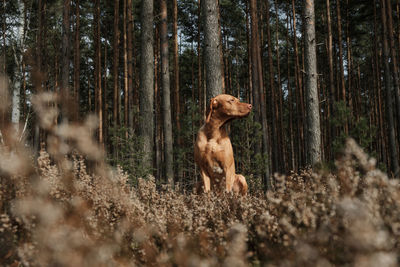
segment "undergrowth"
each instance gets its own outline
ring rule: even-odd
[[[4,266],[133,266],[137,265],[164,266],[325,266],[336,265],[359,266],[397,266],[400,253],[400,185],[397,179],[390,180],[387,176],[376,168],[374,159],[367,156],[353,140],[348,139],[343,155],[335,164],[337,172],[333,173],[308,170],[286,176],[275,175],[272,190],[266,193],[254,190],[247,197],[240,197],[230,194],[207,194],[197,195],[190,192],[180,193],[169,188],[157,190],[153,179],[139,179],[137,187],[131,187],[128,182],[128,175],[119,169],[111,169],[104,161],[104,156],[92,137],[96,127],[95,118],[89,118],[82,124],[54,123],[59,113],[56,107],[57,97],[51,94],[43,94],[32,99],[36,111],[39,115],[41,126],[48,136],[46,149],[42,149],[36,163],[30,156],[30,152],[16,139],[9,138],[9,146],[0,145],[0,264]]]

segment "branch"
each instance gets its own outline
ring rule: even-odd
[[[27,115],[23,130],[22,130],[19,140],[20,143],[22,139],[26,130],[29,118],[30,112],[28,112]]]

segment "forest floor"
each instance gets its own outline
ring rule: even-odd
[[[57,113],[52,112],[52,105],[38,103],[37,111],[41,119],[41,127],[48,131],[47,151],[42,150],[35,163],[26,147],[16,139],[12,150],[0,145],[0,266],[127,266],[142,265],[165,266],[326,266],[335,265],[358,266],[397,266],[400,258],[400,184],[398,179],[390,179],[376,167],[376,161],[368,156],[351,138],[347,141],[343,155],[335,162],[336,168],[334,172],[306,170],[286,176],[274,175],[273,189],[265,193],[261,191],[250,191],[246,198],[230,194],[201,194],[183,193],[169,189],[157,190],[153,178],[140,179],[135,187],[130,186],[128,175],[119,169],[115,170],[104,163],[104,157],[89,134],[95,126],[90,119],[80,125],[51,124]]]
[[[93,173],[88,173],[84,158],[80,156],[63,157],[53,161],[46,151],[41,152],[36,166],[18,153],[12,155],[1,150],[2,167],[0,192],[2,213],[0,217],[0,261],[2,265],[22,264],[28,266],[118,266],[122,265],[231,266],[261,265],[276,266],[320,266],[339,265],[370,266],[397,266],[400,253],[399,247],[400,233],[400,188],[398,180],[389,180],[385,174],[375,168],[375,161],[367,157],[353,141],[349,139],[343,158],[336,163],[337,173],[315,173],[310,170],[288,176],[275,176],[274,189],[266,194],[262,192],[250,192],[248,196],[179,193],[169,189],[157,190],[153,179],[140,179],[137,187],[131,187],[128,182],[128,176],[119,170],[114,171],[99,163]]]

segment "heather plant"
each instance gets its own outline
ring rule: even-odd
[[[245,266],[249,265],[278,266],[397,266],[400,253],[400,182],[396,179],[390,179],[376,167],[376,161],[371,158],[351,139],[347,140],[341,157],[336,160],[335,172],[318,172],[308,169],[286,175],[274,175],[271,191],[253,190],[245,197],[224,193],[196,194],[174,190],[168,188],[156,189],[155,178],[146,179],[138,178],[137,188],[128,183],[129,175],[120,168],[110,168],[105,161],[105,156],[93,139],[96,126],[95,118],[90,117],[81,123],[56,123],[58,97],[47,93],[33,97],[32,102],[39,116],[42,129],[47,133],[48,139],[35,162],[29,152],[19,141],[8,136],[10,146],[0,145],[0,264],[4,266],[85,266]]]

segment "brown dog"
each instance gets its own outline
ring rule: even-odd
[[[245,195],[247,191],[247,184],[245,178],[241,175],[236,175],[232,146],[228,135],[224,126],[227,122],[235,118],[239,118],[247,116],[250,112],[252,108],[252,104],[242,103],[236,98],[230,95],[222,94],[210,99],[210,105],[205,124],[200,128],[195,145],[194,152],[195,161],[199,167],[204,186],[204,192],[210,192],[211,186],[217,190],[221,188],[221,184],[225,178],[225,190],[229,192],[233,191]]]

